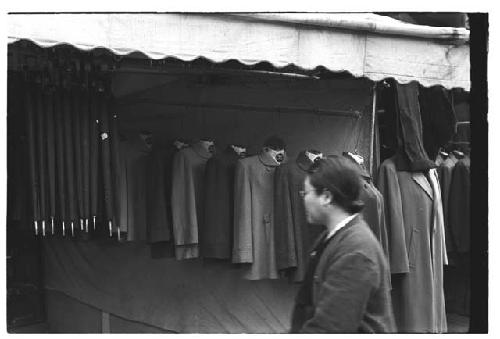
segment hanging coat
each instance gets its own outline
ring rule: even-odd
[[[384,197],[385,210],[390,253],[389,257],[392,276],[392,298],[395,317],[399,332],[424,332],[441,333],[447,330],[443,285],[443,265],[447,263],[444,239],[444,223],[442,217],[442,206],[436,170],[430,170],[428,176],[430,180],[421,172],[397,171],[396,168],[404,168],[401,159],[396,156],[387,160],[381,165],[378,181],[380,191]]]
[[[171,194],[172,210],[173,228],[175,243],[176,259],[183,259],[195,258],[199,256],[199,240],[198,235],[200,225],[203,219],[204,175],[205,167],[208,160],[212,157],[212,153],[208,152],[200,143],[195,144],[176,153],[173,161],[172,170],[172,189]]]
[[[451,92],[440,86],[435,86],[428,88],[419,85],[418,93],[419,91],[418,99],[420,107],[420,112],[422,123],[422,136],[424,148],[427,154],[431,159],[435,159],[439,151],[440,147],[445,146],[448,141],[452,139],[456,132],[456,117],[451,96]]]
[[[171,180],[170,174],[171,172],[170,168],[172,164],[174,150],[174,146],[164,147],[159,147],[154,144],[151,151],[148,180],[148,202],[147,206],[148,210],[147,217],[148,215],[148,242],[153,243],[171,240],[172,228],[170,205],[170,196],[167,192],[167,182]]]
[[[470,220],[470,157],[465,157],[457,162],[454,168],[450,186],[449,199],[449,225],[456,247],[456,251],[461,254],[470,252],[470,239],[471,235]]]
[[[303,280],[307,263],[309,251],[314,241],[324,229],[322,226],[309,224],[306,218],[303,200],[299,193],[304,188],[304,182],[308,169],[312,165],[312,161],[308,158],[304,151],[301,151],[295,160],[284,164],[277,167],[275,175],[274,226],[274,233],[277,269],[282,270],[294,268],[291,272],[292,279],[297,282]]]
[[[346,158],[351,160],[359,168],[362,179],[361,182],[361,187],[359,199],[365,204],[361,212],[364,219],[380,243],[387,258],[389,254],[387,234],[385,219],[384,199],[382,195],[375,186],[371,176],[364,167],[356,162],[348,155],[344,155]]]
[[[147,169],[151,148],[140,135],[136,135],[128,140],[121,141],[120,146],[120,177],[122,190],[120,192],[120,222],[121,220],[120,228],[127,231],[126,239],[129,241],[147,241],[147,187],[148,181],[147,174]]]
[[[206,165],[205,176],[204,220],[200,231],[201,256],[208,258],[212,258],[227,259],[231,258],[233,233],[234,209],[234,179],[236,163],[240,158],[236,152],[231,148],[227,148],[226,150],[217,154],[209,160]]]
[[[437,169],[440,184],[444,218],[445,229],[446,247],[449,254],[454,253],[456,248],[452,234],[450,229],[448,212],[449,214],[449,204],[450,188],[452,177],[453,169],[457,160],[453,155],[449,155],[449,157],[443,160]],[[450,259],[454,256],[452,255]]]
[[[374,185],[370,176],[365,172],[363,179],[359,198],[363,201],[364,207],[361,213],[364,219],[380,243],[385,254],[389,259],[389,249],[385,219],[385,213],[383,196]]]
[[[269,279],[274,279],[278,278],[274,240],[274,174],[278,164],[266,153],[263,153],[240,160],[236,166],[235,181],[234,226],[234,239],[232,259],[233,263],[252,263],[244,271],[243,277],[250,280]]]
[[[396,90],[396,105],[398,113],[398,118],[400,129],[398,136],[398,142],[408,160],[408,165],[412,171],[421,171],[437,167],[429,158],[424,147],[423,138],[422,122],[419,102],[418,97],[419,91],[417,83],[413,82],[406,84],[399,84],[394,81],[394,86]]]

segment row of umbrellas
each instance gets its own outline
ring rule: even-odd
[[[49,232],[54,234],[60,225],[63,237],[69,232],[74,236],[76,227],[85,232],[96,228],[96,218],[100,201],[104,203],[104,223],[109,227],[109,235],[113,236],[113,229],[120,233],[116,218],[119,214],[118,198],[119,194],[119,143],[117,117],[112,111],[112,98],[110,92],[102,83],[96,87],[70,86],[46,86],[40,83],[27,81],[24,84],[24,109],[26,116],[26,131],[29,152],[30,182],[33,211],[33,223],[35,234],[44,236]]]

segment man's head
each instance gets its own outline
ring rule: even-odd
[[[305,178],[303,196],[308,222],[318,224],[325,224],[329,214],[341,211],[348,214],[353,214],[359,212],[363,208],[363,204],[359,199],[360,187],[360,174],[359,170],[352,162],[345,158],[340,156],[329,156],[328,158],[319,160],[311,166],[310,174]]]

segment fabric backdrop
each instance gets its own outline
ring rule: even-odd
[[[45,288],[58,291],[102,310],[130,320],[138,321],[171,331],[186,333],[283,333],[289,329],[290,317],[297,286],[282,280],[247,281],[240,278],[239,268],[229,263],[220,261],[204,262],[200,259],[179,262],[171,258],[151,259],[150,248],[146,244],[132,243],[119,243],[115,241],[97,240],[89,242],[53,238],[44,240]]]

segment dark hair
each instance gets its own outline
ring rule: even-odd
[[[264,143],[263,145],[264,147],[268,147],[274,150],[280,150],[285,149],[285,143],[283,139],[277,136],[272,136],[268,138],[267,138]]]
[[[348,213],[352,214],[362,211],[364,204],[359,198],[361,187],[361,178],[359,169],[349,160],[342,156],[338,156],[334,155],[321,159],[313,164],[309,171],[309,179],[311,184],[319,194],[327,189],[333,195],[333,202],[340,206]]]

